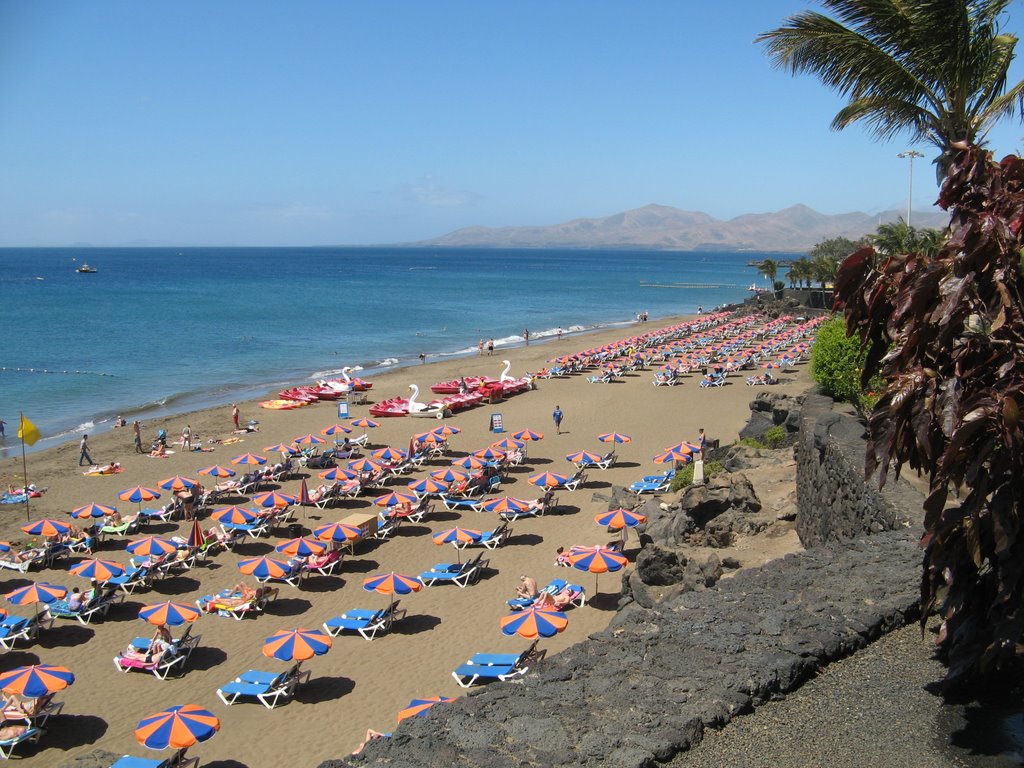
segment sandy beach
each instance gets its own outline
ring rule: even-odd
[[[130,595],[104,619],[86,627],[61,619],[34,644],[6,653],[4,669],[31,663],[64,664],[76,674],[76,683],[60,694],[65,714],[53,719],[38,746],[19,747],[25,766],[54,765],[97,747],[121,754],[158,757],[135,742],[132,731],[140,718],[174,704],[195,703],[210,709],[223,721],[218,736],[190,750],[205,765],[312,765],[353,750],[367,729],[394,730],[396,713],[414,697],[464,694],[450,672],[476,652],[519,652],[529,641],[504,637],[497,627],[521,574],[531,575],[542,585],[559,576],[585,585],[591,604],[570,610],[567,630],[541,644],[550,654],[582,640],[609,622],[619,588],[619,574],[601,576],[599,596],[594,594],[595,576],[554,567],[556,547],[607,542],[610,535],[593,521],[608,505],[592,496],[659,470],[651,458],[669,443],[696,439],[699,427],[724,444],[733,441],[749,416],[748,403],[760,389],[744,386],[744,375],[734,375],[722,388],[700,389],[698,375],[687,376],[680,387],[652,387],[652,371],[642,371],[610,384],[591,384],[584,375],[538,381],[536,390],[452,416],[446,421],[462,431],[450,439],[451,455],[463,455],[502,438],[489,430],[492,413],[501,413],[506,434],[527,427],[544,433],[544,440],[530,444],[527,461],[513,470],[500,493],[531,500],[541,493],[525,479],[539,470],[569,471],[565,454],[582,449],[605,452],[596,435],[613,430],[631,435],[634,441],[618,448],[619,462],[607,471],[591,470],[588,484],[573,492],[560,491],[561,513],[515,523],[509,544],[486,553],[491,567],[480,582],[467,588],[436,586],[401,598],[408,615],[390,634],[368,642],[356,635],[337,637],[329,653],[304,663],[313,676],[290,703],[271,711],[254,702],[225,707],[214,691],[247,669],[283,671],[288,665],[261,655],[262,641],[280,628],[315,627],[348,609],[384,607],[389,597],[362,590],[365,576],[389,570],[412,575],[457,557],[453,547],[435,545],[429,535],[456,525],[488,530],[500,522],[488,513],[437,511],[419,524],[403,526],[391,540],[362,543],[333,576],[312,576],[298,589],[286,585],[264,615],[239,621],[214,615],[201,617],[191,631],[203,637],[183,676],[162,681],[144,672],[118,673],[110,660],[134,637],[153,631],[136,617],[141,605],[170,599],[188,602],[238,583],[237,560],[270,552],[283,535],[248,541],[183,575],[155,583],[153,590]],[[49,516],[67,522],[69,509],[91,502],[115,505],[130,514],[134,505],[116,500],[118,491],[136,485],[152,486],[175,473],[196,478],[196,470],[247,451],[267,455],[263,448],[337,423],[337,406],[329,401],[290,411],[266,411],[253,402],[239,404],[242,422],[258,419],[261,431],[234,436],[229,405],[143,425],[143,441],[147,447],[160,427],[175,441],[187,423],[211,452],[177,452],[163,459],[134,454],[130,428],[90,437],[91,456],[99,463],[120,462],[125,471],[111,476],[83,477],[77,441],[28,456],[29,481],[49,489],[31,504],[31,520]],[[464,375],[498,375],[506,358],[516,376],[540,369],[548,359],[679,322],[678,318],[507,350],[493,356],[472,357],[400,369],[374,378],[370,401],[407,394],[413,382],[425,393],[434,382]],[[440,425],[432,419],[393,418],[369,433],[371,446],[407,447],[411,435]],[[5,593],[36,580],[85,588],[87,581],[66,572],[73,558],[41,572],[0,571],[0,587]],[[330,509],[298,509],[296,521],[308,528],[358,512],[377,511],[367,496]],[[24,543],[25,505],[2,506],[0,539]],[[775,391],[796,395],[809,385],[805,365],[784,373]],[[126,564],[125,539],[106,539],[96,555]],[[21,485],[21,458],[0,462],[0,482]],[[441,458],[389,486],[396,490],[451,461]],[[145,533],[187,535],[188,523],[152,524]],[[560,436],[554,432],[551,414],[557,404],[566,413]],[[282,483],[283,491],[297,493],[299,478]],[[351,417],[367,415],[368,405],[352,405]],[[24,616],[33,609],[4,603],[6,608]],[[311,487],[320,482],[314,471],[304,471]],[[626,554],[635,555],[636,537],[631,534]],[[229,445],[213,441],[241,437]]]

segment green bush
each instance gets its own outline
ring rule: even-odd
[[[861,351],[859,339],[846,336],[845,323],[842,317],[835,316],[819,328],[811,352],[811,376],[825,394],[837,400],[852,403],[862,414],[870,409],[871,402],[869,398],[882,389],[881,379],[872,381],[866,393],[861,387],[860,380],[865,354]]]
[[[738,440],[736,444],[754,448],[757,449],[763,449],[768,447],[766,444],[756,438],[751,437],[747,437]]]
[[[779,425],[768,428],[763,436],[765,444],[772,449],[784,447],[786,445],[788,436],[784,427]]]
[[[687,464],[676,473],[670,486],[670,491],[675,492],[693,484],[694,467],[692,462]],[[704,462],[704,470],[705,480],[708,480],[720,473],[725,471],[725,468],[721,461],[713,460]]]

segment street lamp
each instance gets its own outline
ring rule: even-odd
[[[923,154],[914,150],[909,150],[898,153],[897,157],[902,159],[905,158],[909,159],[909,180],[908,199],[907,222],[908,229],[911,227],[911,214],[912,198],[913,176],[913,160],[924,156]]]

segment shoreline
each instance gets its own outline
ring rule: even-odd
[[[91,444],[94,437],[116,431],[114,424],[117,415],[123,416],[129,424],[138,418],[143,424],[161,422],[175,418],[184,418],[235,403],[252,404],[255,409],[262,400],[275,399],[279,391],[292,387],[309,385],[319,379],[341,377],[340,368],[315,371],[302,378],[273,380],[269,377],[266,383],[194,392],[182,392],[169,394],[160,400],[125,406],[118,411],[104,411],[55,435],[41,437],[35,446],[25,446],[25,454],[31,455],[78,441],[82,434],[89,434]],[[617,321],[613,320],[601,321],[589,326],[574,325],[562,329],[562,342],[608,332],[623,333],[630,328],[669,325],[693,319],[696,315],[671,315],[642,322],[634,320]],[[395,374],[403,370],[422,366],[414,355],[407,358],[386,358],[381,365],[351,366],[352,375],[375,379]],[[525,344],[519,335],[495,339],[495,356],[516,350],[558,342],[557,329],[547,329],[531,334],[531,344]],[[7,431],[6,442],[0,442],[0,471],[3,461],[21,454],[21,442],[17,437],[19,423],[9,418],[6,427]],[[456,351],[425,352],[428,366],[480,357],[475,349],[464,348]],[[166,403],[181,403],[177,407]],[[33,414],[25,414],[33,421]]]

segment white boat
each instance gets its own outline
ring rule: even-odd
[[[96,269],[87,264],[83,264],[77,268],[76,272],[81,273],[96,273],[97,271]]]

